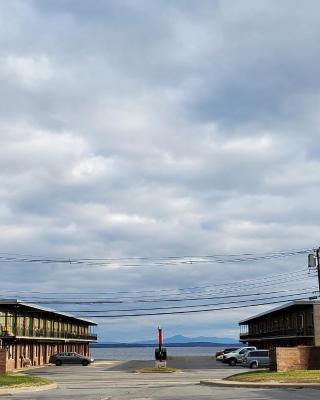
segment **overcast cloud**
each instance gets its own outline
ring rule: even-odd
[[[269,251],[318,246],[320,153],[319,137],[320,71],[319,1],[275,0],[212,1],[84,0],[0,0],[0,252],[68,257],[106,257],[194,255]],[[286,262],[282,260],[251,264],[162,267],[101,268],[8,264],[1,264],[3,281],[7,290],[130,290],[154,288],[174,288],[285,271],[305,265],[305,256]],[[237,320],[255,313],[257,308],[234,312],[130,320],[131,332],[129,338],[126,328],[129,320],[101,322],[100,335],[111,340],[149,338],[160,321],[170,334],[237,336]]]

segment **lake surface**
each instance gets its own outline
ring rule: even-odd
[[[150,347],[134,347],[132,348],[91,348],[90,351],[92,356],[96,359],[119,360],[154,360],[154,348]],[[212,356],[218,351],[226,347],[168,347],[167,352],[168,356]]]

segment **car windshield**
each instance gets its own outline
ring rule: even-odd
[[[249,351],[251,350],[255,350],[251,348],[245,348],[243,349],[239,349],[238,352],[240,354],[244,354]]]
[[[225,353],[233,352],[239,349],[237,348],[227,348],[229,349],[225,349],[224,352]]]

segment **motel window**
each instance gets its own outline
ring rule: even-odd
[[[297,325],[298,329],[303,329],[304,327],[304,316],[303,314],[299,314],[297,320]]]
[[[25,321],[23,316],[18,316],[17,319],[17,333],[18,335],[22,335],[24,332]]]
[[[272,329],[274,330],[278,330],[279,326],[279,322],[278,319],[274,319],[276,320],[273,320],[272,325]]]
[[[33,335],[34,335],[38,336],[39,334],[39,318],[34,318],[33,321]]]
[[[14,315],[10,313],[8,313],[7,316],[7,330],[9,333],[10,334],[14,334],[16,330],[16,320]]]
[[[5,313],[1,312],[0,313],[0,337],[6,329]]]
[[[31,325],[31,318],[29,317],[25,317],[25,334],[29,336],[30,335]]]
[[[290,327],[290,322],[289,317],[285,317],[285,329],[289,329]]]
[[[45,320],[42,318],[40,318],[39,321],[39,334],[40,336],[44,336],[45,332]]]
[[[13,359],[14,357],[14,350],[13,345],[9,345],[7,351],[7,359]]]

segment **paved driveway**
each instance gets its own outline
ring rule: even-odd
[[[173,357],[168,357],[167,364],[168,367],[181,369],[185,371],[188,370],[199,370],[224,369],[231,370],[235,368],[243,370],[243,368],[239,366],[235,367],[230,367],[230,366],[219,361],[216,361],[214,357],[210,356],[175,356]],[[139,361],[135,360],[133,361],[127,361],[116,365],[110,368],[110,370],[117,371],[131,371],[142,368],[149,367],[154,367],[154,360],[141,360]]]
[[[53,366],[29,371],[30,374],[51,378],[58,383],[58,388],[48,391],[25,394],[19,394],[8,396],[1,396],[1,399],[50,400],[149,400],[211,400],[215,399],[228,400],[308,400],[319,399],[320,392],[316,390],[300,390],[244,389],[214,387],[199,385],[200,379],[218,379],[230,375],[231,369],[225,368],[206,370],[187,370],[181,373],[169,374],[137,374],[127,371],[116,371],[114,365],[111,370],[110,365],[101,363],[89,367],[75,366],[65,366],[59,367]],[[120,364],[116,368],[120,369]]]

